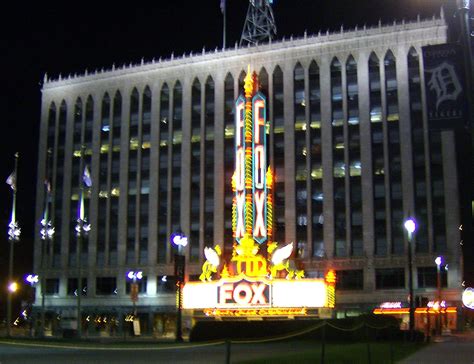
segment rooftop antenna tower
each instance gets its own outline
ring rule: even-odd
[[[255,45],[261,42],[269,41],[276,36],[276,26],[273,13],[271,6],[274,0],[249,0],[249,5],[245,22],[240,42],[240,46],[251,45]]]

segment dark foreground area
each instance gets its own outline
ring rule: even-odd
[[[0,364],[33,363],[37,364],[78,363],[215,363],[227,363],[227,348],[225,343],[211,344],[207,343],[174,345],[175,344],[147,344],[113,343],[103,345],[91,343],[58,343],[54,342],[2,340],[0,344]],[[230,344],[230,363],[309,363],[320,362],[321,356],[321,345],[315,342],[305,341],[286,341],[282,342]],[[366,363],[369,349],[372,363],[389,363],[393,360],[397,361],[420,348],[423,344],[398,343],[388,343],[359,343],[333,343],[326,345],[324,354],[326,363]]]

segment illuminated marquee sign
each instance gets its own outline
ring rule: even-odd
[[[215,282],[189,282],[185,285],[183,295],[183,308],[188,309],[244,309],[283,308],[294,308],[303,307],[310,308],[333,307],[334,303],[328,289],[328,283],[323,279],[309,279],[293,280],[281,279],[267,280],[263,279],[257,280],[232,278]]]
[[[293,252],[293,243],[281,245],[273,241],[273,174],[267,160],[266,134],[267,129],[266,98],[258,89],[258,81],[255,74],[251,74],[249,68],[244,84],[244,94],[238,97],[235,103],[235,170],[231,181],[234,194],[232,208],[232,227],[235,240],[231,259],[223,260],[220,245],[204,248],[205,260],[200,277],[201,282],[187,282],[183,289],[183,309],[201,310],[207,316],[221,317],[278,316],[302,316],[316,308],[334,308],[336,276],[334,270],[328,270],[324,279],[305,279],[303,270],[297,269],[295,264],[290,264],[291,256]]]

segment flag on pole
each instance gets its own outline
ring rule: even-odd
[[[16,173],[14,170],[9,176],[6,181],[7,184],[10,185],[11,188],[14,192],[16,189]]]
[[[47,179],[45,179],[45,187],[48,194],[52,193],[51,192],[51,184],[49,180]]]
[[[90,187],[92,186],[92,182],[90,172],[88,166],[86,165],[84,169],[83,176],[83,180],[84,184],[88,187]]]
[[[220,8],[222,13],[224,14],[226,6],[226,0],[221,0],[220,3]]]

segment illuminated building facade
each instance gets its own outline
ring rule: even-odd
[[[462,276],[459,225],[459,196],[453,131],[432,132],[428,131],[421,46],[447,43],[447,24],[442,18],[394,24],[285,40],[252,47],[230,49],[148,62],[54,80],[46,79],[43,86],[36,215],[40,221],[45,204],[44,179],[51,181],[50,214],[57,232],[46,248],[42,266],[40,238],[35,243],[35,270],[45,276],[46,309],[57,313],[76,307],[79,253],[83,292],[81,301],[84,317],[125,317],[132,308],[126,275],[129,270],[143,270],[136,306],[145,332],[155,331],[158,335],[174,332],[169,321],[176,309],[172,283],[174,247],[169,243],[170,234],[181,229],[190,239],[186,249],[187,273],[192,281],[198,278],[204,258],[204,248],[220,244],[223,256],[231,256],[233,240],[233,200],[239,198],[230,182],[235,171],[235,102],[242,89],[248,65],[258,73],[261,94],[266,97],[266,120],[267,165],[273,170],[272,226],[263,227],[278,243],[294,243],[294,257],[298,268],[303,268],[308,278],[323,278],[328,268],[336,271],[336,315],[348,315],[370,311],[384,301],[406,302],[408,289],[407,237],[403,229],[403,219],[414,215],[419,223],[414,242],[414,295],[433,300],[436,294],[436,256],[443,255],[450,271],[443,270],[443,299],[456,306],[460,301]],[[81,160],[91,170],[92,186],[86,189],[85,210],[91,229],[79,252],[74,228],[82,175],[80,168],[81,145],[86,146]],[[36,309],[41,308],[41,296],[37,296]]]

